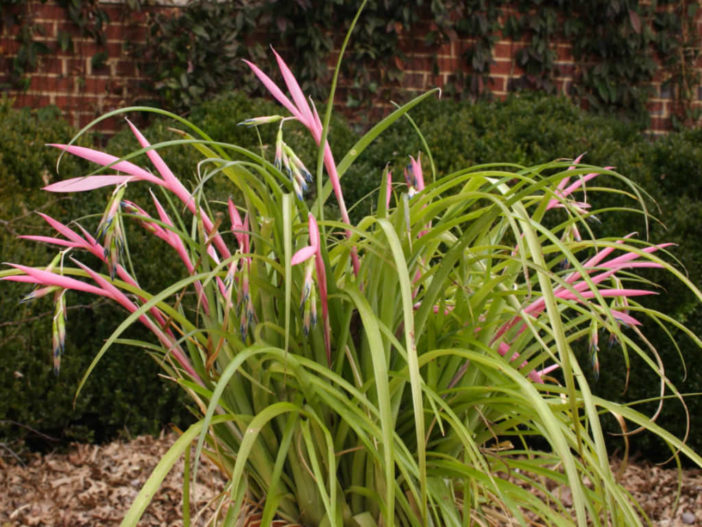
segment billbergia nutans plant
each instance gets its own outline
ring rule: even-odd
[[[157,355],[167,373],[191,396],[199,421],[186,430],[160,462],[122,523],[135,526],[157,487],[178,458],[197,446],[185,485],[184,524],[191,524],[188,497],[201,454],[213,460],[229,480],[211,519],[218,524],[235,525],[253,510],[264,526],[276,520],[309,526],[476,525],[639,525],[644,514],[611,471],[600,416],[613,413],[628,434],[643,428],[661,436],[671,447],[671,456],[683,454],[702,467],[702,458],[635,408],[594,397],[585,378],[597,373],[600,341],[610,340],[623,360],[636,353],[660,376],[663,396],[678,396],[644,337],[643,323],[663,324],[687,331],[674,320],[639,303],[640,298],[660,291],[636,274],[643,268],[661,268],[675,274],[702,298],[698,290],[666,259],[667,245],[648,245],[629,232],[616,239],[595,237],[589,220],[608,211],[591,211],[592,194],[606,191],[606,179],[627,181],[611,169],[588,166],[578,158],[529,167],[503,164],[476,166],[438,177],[427,152],[410,157],[403,174],[379,167],[374,212],[352,225],[340,182],[358,156],[385,129],[435,92],[427,93],[401,107],[375,126],[338,162],[326,139],[330,108],[322,119],[280,56],[274,52],[284,85],[279,85],[255,64],[250,69],[282,106],[281,115],[250,119],[244,126],[278,126],[276,143],[256,152],[215,141],[185,119],[168,114],[184,129],[174,141],[153,145],[130,123],[141,148],[123,159],[75,144],[52,146],[99,166],[91,175],[47,185],[47,192],[78,192],[115,187],[95,235],[79,224],[42,216],[57,234],[25,237],[62,248],[59,256],[44,269],[11,264],[1,278],[35,285],[27,298],[55,294],[54,353],[57,372],[63,348],[66,291],[81,291],[111,299],[129,313],[97,355],[88,373],[131,324],[142,323],[154,334],[152,342],[127,341]],[[126,223],[132,222],[153,235],[153,244],[166,244],[182,264],[183,276],[156,292],[140,281],[129,254]],[[295,121],[303,124],[319,147],[319,159],[300,159],[285,142],[286,126]],[[189,174],[173,174],[164,159],[174,144],[199,150],[204,160]],[[125,199],[125,186],[151,185],[151,201],[139,204]],[[227,181],[230,199],[207,199],[212,181]],[[625,199],[639,199],[640,191],[631,183],[628,191],[613,191]],[[85,252],[101,262],[100,268],[83,263]],[[568,487],[573,503],[562,503],[559,492]],[[586,356],[573,351],[579,343],[588,343]],[[585,188],[597,177],[602,186]]]

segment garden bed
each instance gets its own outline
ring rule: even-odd
[[[35,455],[24,465],[0,458],[0,527],[37,526],[117,526],[153,468],[174,440],[173,434],[159,437],[141,436],[129,442],[115,442],[100,446],[77,444],[66,454]],[[702,471],[698,469],[684,470],[679,506],[675,509],[678,474],[676,470],[648,464],[630,463],[620,476],[658,527],[702,526]],[[180,525],[182,521],[182,460],[166,479],[140,522],[142,526]],[[204,462],[199,472],[198,483],[192,494],[192,515],[201,514],[192,525],[204,525],[215,509],[207,504],[220,493],[225,483],[212,463]]]

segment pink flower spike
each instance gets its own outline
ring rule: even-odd
[[[166,334],[147,317],[142,314],[139,319],[148,329],[152,331],[166,348],[168,353],[172,353],[177,361],[190,376],[200,384],[203,385],[202,381],[193,368],[189,360],[178,347],[174,341],[172,336]],[[131,313],[135,312],[138,308],[124,293],[96,272],[79,262],[74,260],[74,262],[84,270],[102,287],[101,291],[104,291],[104,296],[111,298]],[[155,307],[152,311],[158,312]]]
[[[593,179],[599,175],[599,173],[590,173],[583,176],[578,178],[578,179],[563,190],[563,195],[564,197],[569,195],[580,187],[585,183]]]
[[[97,175],[93,176],[86,176],[64,180],[42,187],[45,191],[58,193],[63,192],[80,192],[92,190],[108,186],[118,185],[141,179],[134,176],[110,175]]]
[[[280,70],[286,85],[298,110],[304,119],[303,123],[307,124],[309,126],[313,124],[314,118],[309,105],[302,91],[293,74],[281,56],[272,48],[271,48],[276,58]]]
[[[421,151],[418,155],[416,160],[410,155],[410,167],[412,178],[413,183],[418,193],[425,188],[425,185],[423,177],[423,173],[421,165]]]
[[[243,221],[236,207],[230,198],[228,202],[228,207],[231,223],[231,231],[235,236],[241,252],[247,254],[250,252],[250,245],[249,226],[248,215],[246,215]]]

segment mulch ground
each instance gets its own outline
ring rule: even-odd
[[[143,436],[128,442],[115,442],[101,446],[77,444],[66,454],[35,455],[25,464],[0,458],[0,527],[39,526],[76,527],[117,526],[153,468],[175,439],[172,434],[157,438]],[[621,476],[623,483],[637,499],[656,526],[667,527],[702,526],[702,470],[684,470],[679,502],[675,504],[679,477],[677,470],[646,464],[629,464]],[[143,517],[140,526],[182,526],[182,460],[168,476]],[[205,461],[199,470],[198,483],[191,493],[191,509],[195,519],[191,524],[205,526],[214,513],[214,502],[225,484],[216,468]]]

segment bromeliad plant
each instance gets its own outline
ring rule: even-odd
[[[230,481],[213,518],[232,526],[248,510],[257,509],[265,526],[278,519],[303,525],[387,526],[543,524],[556,525],[638,525],[644,514],[612,474],[599,417],[605,412],[654,432],[701,466],[701,457],[635,409],[593,396],[584,375],[590,367],[598,371],[598,338],[610,335],[626,359],[635,352],[660,374],[662,390],[677,395],[638,329],[643,320],[680,327],[673,319],[639,305],[637,297],[654,293],[651,285],[635,275],[640,268],[663,268],[686,279],[659,256],[667,246],[645,244],[632,238],[596,239],[587,222],[593,215],[584,193],[585,183],[600,174],[621,178],[614,172],[571,161],[526,167],[504,164],[472,167],[426,182],[421,157],[410,159],[403,182],[380,170],[376,212],[351,225],[339,181],[370,142],[430,93],[403,106],[369,131],[338,164],[326,139],[326,127],[279,55],[275,54],[289,97],[255,64],[250,68],[290,115],[258,118],[244,124],[279,126],[274,159],[213,140],[186,120],[173,116],[190,129],[175,141],[154,146],[130,123],[141,149],[122,159],[74,144],[53,146],[102,166],[99,173],[48,185],[50,192],[73,192],[116,186],[95,237],[86,228],[43,216],[58,235],[25,237],[63,247],[62,255],[45,270],[16,264],[2,278],[37,285],[32,295],[57,294],[55,358],[58,370],[63,338],[64,291],[73,290],[105,296],[130,312],[96,356],[93,366],[130,325],[139,321],[153,332],[154,342],[134,343],[157,355],[167,371],[191,396],[200,420],[182,435],[158,465],[123,522],[135,526],[157,486],[179,456],[197,444],[192,479],[197,479],[197,461],[203,453],[217,464]],[[186,275],[162,291],[149,292],[130,263],[124,223],[135,222],[173,250]],[[285,143],[285,124],[292,120],[304,124],[320,147],[314,202],[304,201],[312,173]],[[197,186],[191,187],[171,171],[160,153],[173,144],[189,144],[203,154]],[[148,206],[123,199],[126,184],[159,187]],[[208,184],[217,176],[229,180],[232,198],[222,201],[207,199]],[[580,340],[591,343],[585,370],[572,346]],[[82,251],[104,262],[104,271],[93,269],[79,260]],[[332,218],[323,205],[333,190],[341,218]],[[130,161],[145,154],[155,172]],[[572,493],[572,506],[559,500],[559,488]],[[183,513],[190,522],[187,477]]]

